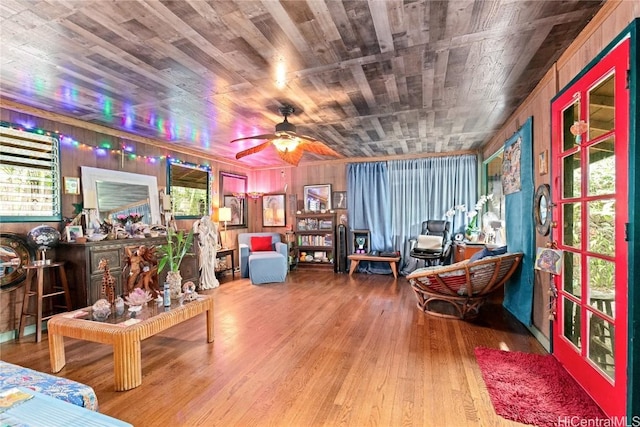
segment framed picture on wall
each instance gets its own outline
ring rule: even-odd
[[[240,198],[232,195],[225,195],[223,199],[224,207],[227,207],[231,209],[231,221],[228,222],[228,225],[239,225],[243,223],[244,213],[244,198]]]
[[[347,196],[346,191],[335,191],[337,192],[333,192],[332,199],[333,209],[347,209]]]
[[[262,197],[263,207],[263,227],[284,227],[286,224],[286,194],[267,194]]]
[[[545,150],[539,154],[539,173],[540,175],[544,175],[548,173],[548,150]]]
[[[80,179],[77,177],[64,177],[63,180],[64,192],[65,194],[78,195],[80,194]]]

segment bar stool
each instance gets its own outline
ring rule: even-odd
[[[50,298],[60,295],[64,295],[65,305],[53,305],[52,310],[63,308],[66,311],[71,311],[72,307],[71,298],[64,266],[65,262],[51,262],[47,264],[37,263],[32,263],[24,267],[27,271],[27,276],[25,282],[25,289],[19,326],[19,331],[18,338],[23,337],[26,318],[32,316],[36,317],[36,342],[40,342],[42,334],[42,322],[59,313],[54,313],[43,317],[43,299]],[[49,272],[51,293],[44,294],[44,283],[45,269]],[[29,303],[31,297],[36,297],[36,312],[29,312]],[[55,280],[55,272],[58,276],[58,281]]]

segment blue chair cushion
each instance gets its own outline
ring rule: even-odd
[[[477,252],[471,256],[469,262],[473,262],[489,256],[502,255],[507,252],[507,246],[498,247],[493,249],[489,249],[486,247],[482,250]]]

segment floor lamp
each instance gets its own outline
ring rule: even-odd
[[[225,249],[227,248],[226,243],[227,221],[231,221],[231,208],[227,207],[220,207],[218,210],[218,221],[224,223],[224,231],[223,246]]]

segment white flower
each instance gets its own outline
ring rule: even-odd
[[[456,205],[446,211],[445,215],[447,218],[451,218],[455,216],[457,212],[467,212],[468,219],[474,218],[482,209],[483,206],[489,201],[493,200],[493,193],[486,195],[482,195],[477,202],[473,211],[468,212],[465,204]]]

